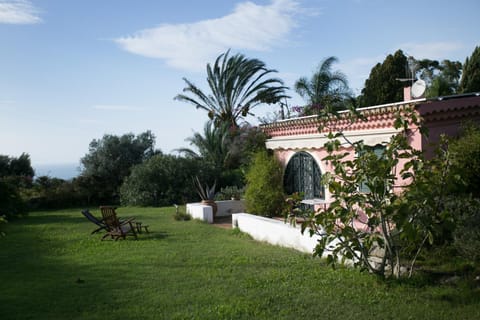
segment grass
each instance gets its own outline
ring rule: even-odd
[[[150,226],[151,234],[140,234],[139,240],[114,241],[100,241],[100,234],[90,235],[95,226],[82,217],[79,210],[66,210],[31,213],[28,217],[11,222],[3,227],[8,236],[0,239],[0,319],[252,319],[480,319],[480,293],[478,288],[407,282],[381,282],[371,275],[348,269],[333,270],[321,261],[295,251],[259,243],[236,231],[222,229],[196,221],[173,221],[174,208],[122,208],[118,210],[120,216],[133,215]]]

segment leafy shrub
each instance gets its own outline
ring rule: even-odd
[[[459,207],[459,214],[457,217],[457,224],[454,233],[454,246],[463,258],[473,263],[480,263],[480,199],[459,199],[458,203]]]
[[[455,192],[467,193],[471,194],[475,197],[480,197],[480,127],[470,124],[466,126],[463,134],[456,140],[450,142],[449,147],[449,151],[452,156],[452,170],[453,174],[461,177],[464,182],[463,188],[455,188]]]
[[[460,182],[452,173],[451,162],[451,154],[447,148],[448,142],[443,136],[441,142],[436,151],[436,156],[430,160],[425,160],[421,162],[421,166],[415,172],[412,183],[408,186],[407,190],[403,193],[402,198],[407,208],[408,215],[404,215],[404,219],[406,233],[410,235],[409,240],[412,248],[416,251],[417,244],[423,242],[427,239],[430,246],[437,246],[452,242],[452,233],[455,228],[455,217],[461,205],[461,201],[456,201],[457,197],[452,195],[451,192],[456,189]],[[427,234],[415,232],[414,231],[424,230]],[[413,235],[421,235],[420,238],[414,239]]]
[[[134,167],[131,174],[125,181],[120,189],[121,203],[127,205],[150,206],[161,206],[170,205],[173,203],[184,203],[188,201],[196,200],[198,197],[192,184],[192,176],[198,176],[204,181],[209,180],[204,176],[208,175],[208,170],[203,169],[200,162],[196,159],[179,157],[172,155],[158,154],[143,163]]]
[[[10,180],[15,180],[14,177],[6,177],[4,178],[0,178],[0,216],[10,217],[26,213],[27,209],[26,203],[21,197],[19,188]]]
[[[174,217],[175,220],[180,221],[188,221],[192,219],[192,217],[191,215],[187,213],[182,210],[181,211],[177,205],[175,205],[176,209],[176,211],[173,217]]]
[[[229,200],[233,199],[237,200],[241,199],[244,195],[245,191],[245,187],[240,188],[236,186],[226,186],[228,187],[221,188],[221,190],[216,194],[215,199],[215,200],[219,201],[224,200]]]
[[[246,207],[248,212],[264,216],[269,216],[280,215],[284,207],[283,176],[283,171],[279,162],[273,156],[268,155],[266,151],[260,151],[255,154],[253,161],[246,175],[247,184],[245,193]]]
[[[0,216],[0,225],[6,223],[7,223],[7,221],[5,217],[6,216]],[[0,230],[0,236],[4,236],[5,234],[4,232]]]
[[[33,168],[31,167],[30,158],[28,154],[23,153],[20,157],[17,158],[4,155],[0,155],[0,216],[4,216],[7,218],[21,214],[26,213],[27,209],[26,203],[22,196],[22,190],[31,187],[32,179],[34,172]]]
[[[299,217],[299,221],[303,221],[303,220],[307,219],[314,213],[312,207],[308,205],[302,204],[302,200],[305,198],[303,193],[296,192],[292,194],[287,196],[285,200],[285,206],[284,210],[283,215],[286,221],[295,226]]]
[[[79,186],[76,178],[72,181],[57,178],[53,178],[46,176],[40,176],[33,182],[33,188],[24,191],[24,195],[28,200],[29,209],[39,210],[37,209],[52,209],[65,208],[85,205],[89,204],[88,199],[84,191]]]

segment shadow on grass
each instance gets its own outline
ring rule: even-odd
[[[137,239],[130,235],[125,238],[127,239],[121,239],[115,240],[108,237],[106,237],[103,241],[104,242],[113,241],[111,242],[132,241],[148,241],[154,239],[165,239],[170,235],[166,232],[160,232],[150,231],[149,233],[143,232],[139,234],[137,234]],[[102,233],[98,238],[99,241],[102,241],[101,238],[102,238],[104,233]],[[94,235],[91,236],[95,236],[95,233]]]
[[[386,279],[386,284],[391,287],[408,287],[414,289],[429,289],[431,292],[429,296],[430,299],[445,302],[449,302],[452,306],[473,305],[477,304],[480,299],[480,283],[467,275],[461,277],[454,274],[442,274],[423,272],[412,276],[411,278],[391,279]],[[382,280],[377,280],[381,282]]]
[[[49,223],[49,224],[56,223],[62,224],[65,223],[78,223],[88,221],[80,212],[78,217],[72,216],[61,215],[47,214],[43,215],[43,214],[34,213],[23,217],[17,217],[9,220],[11,221],[9,222],[22,224],[35,225]],[[89,223],[94,225],[91,222]]]
[[[97,319],[108,318],[115,314],[124,291],[128,287],[135,288],[136,274],[125,272],[131,262],[124,262],[122,258],[135,250],[136,240],[117,241],[119,244],[112,245],[100,242],[101,234],[90,235],[91,225],[83,216],[66,215],[47,213],[37,213],[14,221],[6,225],[7,236],[0,239],[0,279],[2,279],[2,290],[0,290],[0,319]],[[154,239],[163,239],[168,236],[163,231],[139,234],[139,241],[146,241]]]

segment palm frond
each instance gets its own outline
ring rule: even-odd
[[[230,49],[217,57],[213,65],[207,63],[207,83],[210,90],[209,95],[203,92],[191,82],[184,78],[187,85],[183,90],[184,93],[176,96],[175,99],[193,104],[197,108],[202,109],[207,111],[211,119],[215,119],[215,123],[226,123],[237,128],[239,120],[250,114],[250,110],[259,104],[264,103],[272,104],[280,101],[280,99],[288,97],[285,93],[286,88],[283,84],[282,80],[275,78],[268,78],[272,74],[278,71],[271,69],[267,69],[264,63],[257,59],[249,59],[241,54],[230,56]]]
[[[297,80],[295,84],[295,90],[302,98],[306,100],[309,105],[317,105],[338,104],[352,95],[348,85],[347,77],[341,71],[332,71],[333,64],[338,62],[337,58],[332,56],[323,60],[310,79],[303,77]]]

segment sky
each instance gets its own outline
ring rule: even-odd
[[[464,61],[480,43],[480,0],[412,0],[398,1],[376,0],[186,0],[171,1],[143,0],[0,0],[0,154],[17,157],[24,152],[30,154],[33,167],[57,164],[71,164],[79,167],[81,157],[88,153],[90,142],[107,134],[121,135],[129,132],[137,134],[150,130],[156,135],[156,147],[166,153],[172,153],[175,149],[189,146],[185,139],[202,130],[207,119],[207,113],[173,98],[185,88],[184,77],[206,90],[206,65],[226,50],[262,60],[291,88],[299,77],[310,77],[322,59],[335,55],[340,61],[332,67],[346,74],[353,92],[359,94],[372,67],[399,49],[415,58],[446,59]],[[305,102],[291,89],[289,105],[301,105]],[[274,106],[262,106],[253,112],[259,116],[278,109]],[[256,123],[252,116],[248,121]]]

